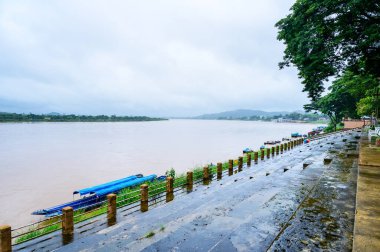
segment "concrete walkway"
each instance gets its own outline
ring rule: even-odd
[[[355,223],[354,238],[353,251],[380,251],[380,148],[377,148],[369,143],[368,138],[364,137],[361,142],[360,150],[359,167],[358,182],[356,204],[356,210]]]
[[[300,251],[304,250],[311,251],[324,249],[331,251],[344,251],[352,249],[352,241],[356,185],[356,158],[347,158],[347,145],[351,148],[355,147],[354,134],[342,133],[298,147],[275,158],[267,160],[251,167],[244,167],[243,171],[232,176],[226,177],[207,186],[201,186],[191,193],[175,199],[171,202],[145,212],[126,217],[118,216],[118,223],[87,237],[82,238],[58,249],[60,251],[227,251]],[[328,155],[332,157],[332,164],[324,164],[324,158]],[[303,163],[310,163],[304,170]]]

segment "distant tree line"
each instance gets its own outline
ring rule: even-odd
[[[28,114],[6,113],[0,113],[0,122],[118,122],[141,121],[151,121],[168,120],[161,118],[154,118],[143,116],[118,116],[114,115],[110,116],[104,115],[98,115],[94,116],[88,115],[76,115],[72,114],[68,115],[48,115]]]

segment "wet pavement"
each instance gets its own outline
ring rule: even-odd
[[[286,225],[286,227],[273,244],[270,250],[275,251],[313,251],[317,250],[338,251],[350,251],[352,248],[352,241],[355,213],[355,201],[357,177],[357,160],[352,153],[352,148],[356,149],[356,143],[342,149],[334,147],[334,152],[339,150],[339,154],[334,157],[332,162],[318,181],[313,189],[301,204],[299,208]],[[349,155],[346,154],[350,151]]]
[[[124,218],[118,211],[117,224],[100,230],[89,236],[80,238],[75,237],[73,242],[57,250],[62,251],[236,251],[316,251],[320,250],[337,251],[351,250],[354,219],[357,167],[357,132],[347,132],[333,135],[293,149],[271,159],[267,159],[249,167],[243,167],[243,171],[232,176],[224,176],[222,180],[213,182],[209,185],[196,187],[193,192],[176,198],[171,202],[152,209],[144,213],[137,212]]]
[[[380,202],[380,148],[375,146],[375,144],[368,141],[368,137],[364,136],[361,140],[360,145],[360,152],[357,193],[356,202],[356,206],[355,227],[354,234],[353,251],[380,251],[380,208],[379,210]]]

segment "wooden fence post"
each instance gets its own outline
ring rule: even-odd
[[[206,165],[203,169],[203,181],[204,185],[208,185],[209,183],[210,176],[209,171],[209,167],[207,166]]]
[[[247,156],[247,166],[250,167],[251,165],[251,153],[248,153]]]
[[[148,207],[149,192],[149,188],[147,184],[143,184],[140,186],[141,196],[141,201],[140,208],[141,212],[145,212],[148,211],[149,205]]]
[[[116,222],[117,209],[116,200],[116,194],[111,193],[113,194],[108,194],[107,197],[108,204],[107,211],[107,221],[108,225],[114,225]]]
[[[233,176],[233,160],[231,159],[229,160],[229,164],[228,171],[230,172],[228,172],[230,177],[232,174]]]
[[[174,185],[173,187],[174,182],[173,178],[169,176],[169,177],[166,178],[166,202],[169,202],[173,200],[174,198]]]
[[[260,159],[263,160],[264,160],[264,154],[265,156],[264,151],[264,149],[261,149],[260,155]]]
[[[267,155],[267,159],[271,158],[270,157],[271,149],[269,148],[266,149],[267,153],[266,152]]]
[[[11,234],[11,227],[8,225],[1,225],[0,228],[0,252],[11,252],[12,250],[12,244],[11,239],[12,241]]]
[[[219,181],[222,177],[222,163],[217,163],[217,178]]]
[[[281,155],[283,152],[284,145],[282,144],[280,145],[280,149]]]
[[[191,172],[187,172],[187,191],[189,192],[193,190],[193,172],[189,171]]]
[[[273,150],[271,151],[272,153],[271,152],[272,156],[273,158],[275,154],[275,147],[273,145],[271,149]]]
[[[254,152],[254,161],[256,165],[258,162],[258,152],[256,152],[258,151]]]
[[[279,145],[276,145],[276,155],[279,155],[279,147],[280,149]]]
[[[243,161],[243,157],[239,157],[238,160],[238,172],[241,172],[242,171]]]
[[[72,241],[74,232],[74,222],[73,215],[74,215],[72,207],[64,207],[62,210],[62,229],[63,243],[66,244]]]

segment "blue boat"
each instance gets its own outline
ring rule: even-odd
[[[71,207],[75,210],[80,209],[86,209],[93,208],[99,205],[104,203],[106,196],[111,193],[118,193],[121,189],[137,186],[146,182],[151,182],[155,180],[157,176],[153,174],[148,176],[137,178],[121,183],[117,183],[110,186],[101,188],[97,188],[97,190],[91,190],[91,195],[74,201],[62,204],[48,208],[35,211],[31,214],[36,215],[44,215],[48,217],[54,216],[62,214],[62,209],[65,207]]]
[[[95,206],[100,203],[103,199],[100,199],[94,195],[94,196],[87,197],[70,202],[48,208],[39,210],[32,212],[32,215],[45,215],[46,217],[50,217],[54,216],[59,215],[62,213],[62,209],[65,207],[71,207],[74,209],[78,209],[87,206]]]
[[[254,152],[253,151],[253,150],[249,148],[245,148],[244,150],[243,148],[243,154],[250,153]]]
[[[98,190],[93,193],[95,195],[99,197],[105,196],[108,194],[112,193],[116,193],[125,188],[126,188],[138,185],[148,181],[153,182],[156,178],[158,176],[154,175],[149,175],[149,176],[138,178],[134,180],[123,183],[117,184],[113,186]]]
[[[105,189],[105,188],[113,186],[117,184],[123,183],[137,179],[143,177],[143,175],[142,174],[139,174],[131,176],[125,178],[109,182],[95,186],[82,189],[78,190],[73,192],[73,194],[80,194],[80,196],[86,195],[87,194],[91,194],[98,190]]]
[[[166,175],[162,175],[158,177],[157,176],[156,180],[161,181],[162,181],[166,180],[167,176]]]

